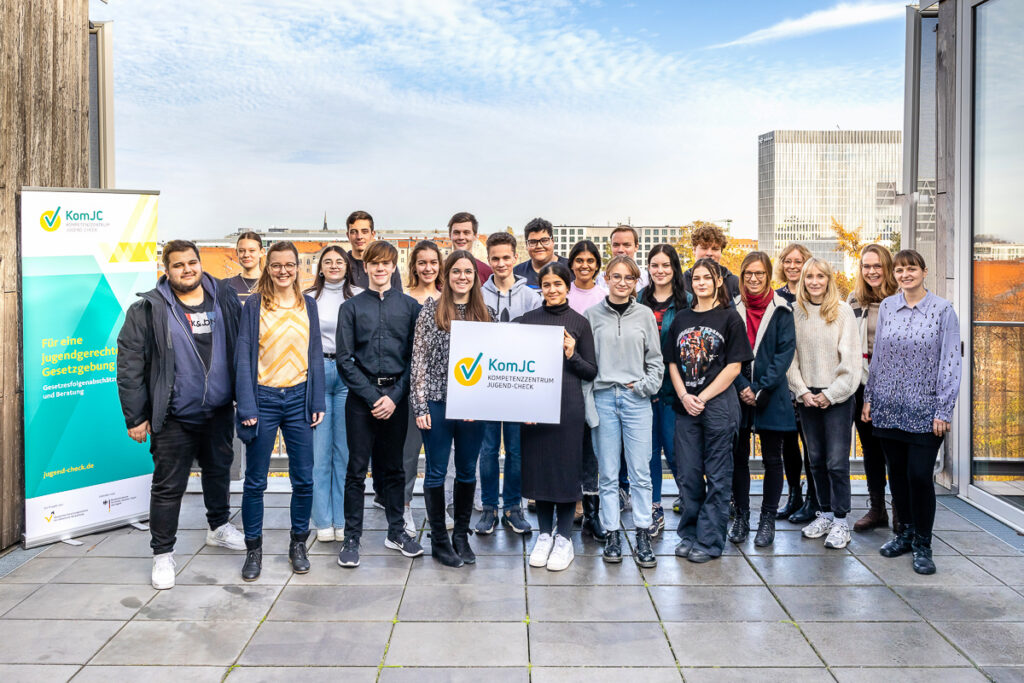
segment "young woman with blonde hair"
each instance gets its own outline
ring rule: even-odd
[[[849,464],[854,405],[853,395],[859,385],[861,373],[861,350],[856,320],[850,306],[841,300],[831,267],[826,261],[813,257],[804,264],[797,294],[794,319],[796,331],[796,353],[787,375],[790,389],[796,397],[811,470],[821,508],[815,520],[802,529],[806,538],[819,538],[826,535],[825,547],[835,549],[847,547],[851,534],[846,518],[850,508]]]
[[[887,527],[889,523],[885,500],[886,476],[886,461],[878,439],[873,435],[871,424],[862,419],[864,385],[867,381],[869,364],[873,353],[880,304],[886,298],[896,293],[898,288],[893,272],[893,259],[888,249],[878,244],[869,244],[862,249],[855,287],[847,299],[857,319],[863,360],[861,382],[855,395],[855,427],[860,440],[869,496],[869,511],[853,525],[853,530],[861,532],[880,527]]]

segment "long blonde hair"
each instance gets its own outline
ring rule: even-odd
[[[828,262],[816,257],[812,257],[804,263],[796,295],[796,302],[805,316],[809,316],[807,304],[811,300],[805,286],[805,280],[810,269],[814,268],[826,276],[828,281],[823,299],[820,308],[821,317],[829,324],[833,323],[838,317],[841,300],[833,271]]]
[[[860,251],[860,267],[858,267],[853,295],[855,300],[863,307],[875,303],[880,303],[883,299],[896,293],[898,286],[894,276],[894,267],[892,255],[888,249],[878,244],[868,244]],[[878,293],[865,281],[863,274],[862,262],[866,253],[874,253],[878,256],[883,272],[883,281]]]
[[[299,257],[297,249],[291,241],[280,241],[273,244],[266,252],[266,266],[262,272],[255,291],[261,295],[261,304],[264,309],[273,310],[277,304],[275,297],[275,286],[270,274],[270,256],[274,253],[280,251],[290,252],[295,257],[296,269],[294,273],[295,277],[292,285],[296,299],[295,308],[303,311],[305,303],[299,282]]]

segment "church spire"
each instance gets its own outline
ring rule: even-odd
[[[328,227],[326,215],[326,210],[324,214],[323,226],[322,230],[324,231],[328,231]]]

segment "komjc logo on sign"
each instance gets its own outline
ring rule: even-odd
[[[482,357],[482,351],[476,358],[468,357],[462,359],[456,363],[454,371],[456,381],[463,386],[473,386],[482,378],[482,367],[481,363]]]
[[[40,225],[46,232],[54,232],[61,226],[60,211],[59,205],[56,210],[46,211],[41,214],[40,219]]]

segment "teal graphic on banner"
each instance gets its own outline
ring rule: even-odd
[[[140,444],[128,438],[116,384],[117,340],[128,307],[137,299],[137,292],[151,289],[156,279],[156,240],[157,198],[155,193],[27,189],[22,191],[20,230],[22,277],[24,412],[25,543],[28,547],[147,518],[152,467],[148,444]]]

